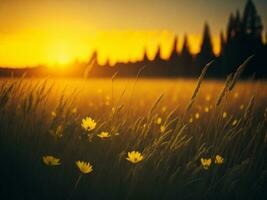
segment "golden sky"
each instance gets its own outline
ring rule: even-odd
[[[196,54],[199,50],[203,25],[205,21],[209,21],[213,35],[214,52],[219,53],[219,32],[225,27],[229,13],[237,8],[243,8],[246,0],[227,1],[222,4],[221,1],[201,0],[197,1],[189,0],[185,1],[179,0],[171,0],[167,1],[151,0],[144,1],[138,0],[133,1],[111,0],[107,1],[101,0],[96,1],[82,0],[0,0],[0,66],[18,67],[27,66],[33,66],[39,64],[52,65],[56,63],[61,64],[69,63],[77,59],[83,61],[87,60],[95,49],[99,52],[99,62],[104,63],[108,58],[112,63],[120,61],[124,62],[129,60],[134,61],[142,58],[145,47],[148,52],[149,57],[152,59],[159,44],[162,48],[162,56],[167,59],[175,35],[179,35],[179,48],[182,47],[184,33],[188,34],[191,51]],[[258,0],[260,4],[264,4],[262,0]],[[217,12],[213,11],[217,8]]]

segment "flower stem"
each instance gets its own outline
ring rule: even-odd
[[[76,189],[77,188],[80,181],[82,177],[82,174],[80,174],[77,179],[75,183],[74,187],[69,196],[68,200],[72,200],[71,199]]]

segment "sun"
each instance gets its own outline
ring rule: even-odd
[[[56,59],[56,62],[61,65],[65,65],[70,63],[72,59],[71,56],[64,53],[61,53],[61,55],[60,53]]]
[[[51,65],[57,64],[60,65],[65,65],[69,64],[74,60],[74,56],[75,56],[73,51],[74,51],[73,45],[72,45],[67,41],[63,41],[57,40],[59,41],[53,41],[48,49],[49,49],[48,56],[49,54],[48,63]]]

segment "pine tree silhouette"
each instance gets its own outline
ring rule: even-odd
[[[168,71],[168,76],[171,77],[181,76],[181,68],[179,60],[180,60],[180,56],[177,49],[178,47],[178,36],[175,36],[174,39],[173,45],[170,56],[167,63],[166,68],[168,68],[169,72]]]
[[[242,32],[246,35],[252,38],[261,42],[262,42],[262,33],[263,27],[261,21],[261,19],[257,12],[256,8],[252,0],[248,0],[244,10],[242,26]]]
[[[168,72],[169,71],[165,68],[163,59],[161,57],[161,47],[162,46],[158,45],[158,48],[155,55],[153,62],[153,66],[149,67],[151,68],[151,73],[149,74],[153,75],[154,74],[156,76],[166,76]]]
[[[254,54],[256,56],[250,64],[251,65],[247,66],[244,72],[244,76],[249,76],[254,73],[257,73],[260,77],[265,73],[265,69],[260,68],[265,63],[263,53],[264,55],[264,49],[262,39],[262,32],[263,28],[260,17],[257,12],[256,8],[252,0],[248,0],[245,7],[242,18],[240,16],[239,11],[237,11],[235,17],[232,13],[230,16],[227,29],[227,39],[226,43],[222,49],[223,51],[221,57],[222,63],[222,67],[224,67],[224,73],[226,74],[232,72],[236,67],[242,63],[244,59]]]
[[[204,28],[202,40],[200,53],[197,55],[196,62],[196,66],[198,74],[199,74],[205,65],[209,62],[215,58],[215,56],[213,50],[209,25],[206,23],[205,22]]]
[[[187,34],[185,34],[184,39],[184,40],[181,52],[181,70],[183,75],[189,77],[195,76],[196,69],[194,68],[193,70],[193,57],[190,51],[188,43],[188,39]]]
[[[221,57],[224,53],[225,45],[226,43],[223,31],[221,31],[220,34],[220,45],[221,49],[220,51],[220,55]]]

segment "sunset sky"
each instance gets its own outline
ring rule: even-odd
[[[96,1],[87,0],[0,0],[0,65],[13,67],[24,66],[33,66],[39,64],[46,64],[51,65],[56,63],[63,64],[70,62],[77,58],[82,61],[87,60],[90,56],[94,49],[98,49],[100,62],[104,63],[108,57],[113,62],[141,59],[145,48],[147,49],[150,57],[152,58],[159,44],[163,47],[163,57],[167,57],[175,34],[179,35],[179,49],[182,44],[182,38],[186,32],[189,36],[189,40],[192,52],[194,53],[198,52],[204,22],[207,21],[210,25],[213,36],[215,51],[219,51],[219,43],[218,35],[221,30],[225,30],[230,12],[234,12],[237,9],[243,11],[246,0],[155,0],[98,0]],[[267,0],[254,0],[265,27],[267,27]]]

